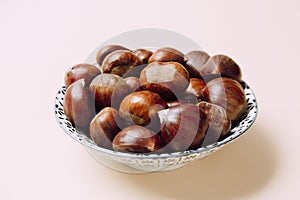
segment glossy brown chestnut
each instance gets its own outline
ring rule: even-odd
[[[84,63],[82,64],[78,64],[69,68],[65,74],[65,75],[64,79],[66,88],[67,88],[74,82],[82,78],[84,78],[87,85],[89,85],[93,78],[100,74],[101,74],[100,69],[93,65]]]
[[[242,73],[240,68],[236,62],[234,60],[229,57],[225,55],[216,55],[211,58],[215,61],[214,62],[218,67],[218,72],[220,72],[222,76],[228,77],[234,79],[238,81],[242,81]]]
[[[117,75],[111,74],[101,74],[94,78],[90,85],[89,89],[91,92],[94,98],[95,107],[97,112],[98,112],[105,107],[113,107],[118,109],[120,104],[120,103],[125,96],[131,92],[130,87],[128,86],[123,78]]]
[[[207,84],[203,91],[203,98],[207,101],[220,106],[224,108],[229,117],[232,121],[237,120],[244,111],[246,107],[247,104],[246,99],[243,88],[242,87],[240,83],[235,80],[228,78],[222,77],[224,78],[218,78],[214,79],[207,83]]]
[[[153,127],[156,127],[157,122],[159,127],[160,126],[159,119],[158,120],[157,112],[163,109],[167,108],[167,105],[163,99],[157,94],[153,92],[149,91],[136,91],[126,96],[122,101],[120,105],[119,113],[122,118],[129,122],[133,122],[135,124],[143,126],[150,125],[150,122]]]
[[[130,51],[130,50],[122,46],[118,45],[107,45],[109,46],[105,46],[99,49],[99,51],[98,51],[96,59],[98,64],[101,66],[102,66],[103,61],[107,55],[117,50],[126,50]]]
[[[134,91],[139,90],[140,86],[141,86],[139,78],[135,77],[128,77],[124,79],[128,86],[130,87],[131,91]]]
[[[225,55],[215,55],[209,59],[205,65],[206,70],[207,69],[210,69],[210,73],[213,74],[221,74],[221,76],[231,78],[238,81],[242,81],[242,73],[240,68],[237,64],[236,62],[235,62],[229,57]]]
[[[126,73],[133,68],[142,64],[142,63],[138,57],[133,53],[129,51],[123,50],[119,50],[115,51],[106,56],[102,64],[102,67],[103,73],[108,73],[115,74],[121,76],[122,76]]]
[[[225,109],[223,107],[210,103],[202,101],[197,104],[199,107],[201,113],[203,113],[207,116],[208,120],[208,127],[206,132],[204,142],[203,140],[202,146],[206,146],[210,144],[212,144],[216,142],[222,137],[227,134],[231,127],[231,121],[228,116]]]
[[[161,62],[170,62],[170,61],[182,63],[182,64],[185,63],[185,59],[184,54],[176,49],[169,47],[165,47],[163,48],[157,49],[152,55],[149,59],[149,63],[156,61]]]
[[[201,78],[201,71],[204,70],[203,68],[205,64],[208,60],[210,57],[206,52],[202,51],[192,51],[188,53],[187,52],[186,57],[187,61],[185,65],[186,69],[189,71],[191,79],[192,78]]]
[[[66,115],[68,119],[73,125],[75,127],[79,129],[80,130],[88,130],[89,125],[90,121],[93,117],[95,114],[94,110],[92,106],[89,92],[88,87],[84,79],[79,79],[70,85],[67,89],[65,94],[64,103],[63,108],[64,106],[64,112]]]
[[[171,107],[168,109],[159,112],[159,116],[162,122],[161,132],[161,136],[164,143],[167,144],[167,148],[172,152],[198,148],[201,144],[205,136],[206,131],[208,126],[208,118],[204,113],[200,112],[199,106],[191,104],[186,103],[182,103],[177,106]]]
[[[111,107],[107,107],[103,109],[93,118],[93,119],[90,124],[90,135],[92,139],[98,146],[109,149],[112,149],[112,142],[115,136],[121,131],[122,125],[122,121],[117,110]]]
[[[190,82],[188,88],[185,90],[188,92],[193,93],[196,97],[200,99],[201,97],[202,91],[206,85],[206,82],[204,80],[197,78],[190,78]]]
[[[141,61],[143,64],[149,63],[148,62],[149,58],[152,56],[153,52],[145,49],[137,49],[132,52],[136,55],[137,55],[137,56]]]
[[[113,144],[113,149],[117,151],[127,152],[140,153],[145,153],[154,152],[160,149],[163,145],[163,144],[159,135],[152,131],[148,129],[141,126],[135,125],[126,128],[119,132],[115,137],[112,144]]]
[[[152,91],[157,93],[166,101],[172,101],[177,99],[177,97],[184,93],[189,84],[189,74],[187,70],[179,63],[175,62],[152,62],[145,68],[141,71],[140,78],[141,86],[143,89]]]

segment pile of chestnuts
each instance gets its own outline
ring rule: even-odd
[[[64,101],[64,111],[67,117],[74,127],[84,133],[100,147],[116,151],[136,153],[168,153],[196,149],[216,142],[228,136],[231,127],[239,121],[247,103],[242,85],[242,75],[240,67],[230,58],[225,55],[218,55],[210,56],[204,51],[194,51],[184,54],[178,50],[170,47],[159,48],[153,51],[146,49],[138,49],[132,50],[119,45],[110,45],[100,48],[96,60],[100,67],[85,63],[75,65],[66,71],[65,80],[66,91]]]

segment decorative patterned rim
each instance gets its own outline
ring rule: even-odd
[[[168,153],[158,154],[140,154],[119,152],[107,149],[102,148],[98,146],[90,139],[86,136],[82,132],[75,129],[70,122],[66,117],[64,113],[63,106],[63,102],[66,90],[65,86],[62,86],[59,90],[55,98],[54,107],[54,111],[56,119],[58,123],[65,133],[78,142],[83,145],[109,155],[127,158],[144,159],[157,159],[186,156],[199,153],[209,151],[222,146],[234,140],[248,130],[253,124],[257,117],[258,109],[256,98],[251,88],[244,82],[242,82],[242,87],[243,86],[247,101],[247,106],[246,110],[242,116],[240,121],[235,127],[230,130],[231,135],[216,143],[203,147],[199,148],[195,150],[188,150],[181,152]]]

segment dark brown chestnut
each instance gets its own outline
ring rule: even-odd
[[[166,108],[167,108],[167,105],[161,97],[157,94],[153,92],[149,91],[136,91],[126,96],[122,101],[120,105],[119,113],[122,118],[131,123],[143,126],[148,126],[156,130],[157,130],[156,126],[158,125],[158,130],[160,127],[159,128],[160,124],[157,114],[157,112]]]
[[[92,119],[92,120],[90,124],[90,134],[91,138],[98,146],[109,149],[112,149],[112,142],[115,136],[121,131],[122,125],[122,121],[117,110],[111,107],[107,107],[103,109]]]
[[[187,70],[179,63],[175,62],[152,62],[145,68],[141,71],[140,78],[141,86],[143,89],[152,91],[157,93],[166,101],[172,101],[177,99],[177,97],[184,93],[189,84],[189,74]]]
[[[208,118],[204,113],[200,112],[199,106],[191,104],[185,103],[181,103],[177,106],[171,107],[169,109],[163,110],[159,112],[159,116],[162,122],[161,135],[163,142],[167,145],[166,148],[173,152],[178,151],[182,151],[190,149],[194,149],[200,147],[201,144],[205,136],[206,131],[208,126]]]
[[[131,91],[134,91],[139,90],[140,86],[141,86],[139,78],[135,77],[128,77],[124,79],[128,86],[130,87]]]
[[[224,108],[229,117],[232,121],[237,120],[244,111],[247,105],[246,98],[243,88],[239,82],[235,80],[230,78],[223,77],[221,78],[217,78],[212,80],[208,82],[206,86],[203,90],[203,98],[207,101],[220,106]]]
[[[186,91],[194,94],[197,98],[201,98],[202,91],[206,85],[206,82],[204,80],[197,78],[190,78],[190,82],[188,88],[187,87]]]
[[[242,81],[242,73],[240,68],[234,60],[229,57],[225,55],[215,55],[209,59],[205,65],[205,69],[210,69],[209,73],[214,74],[221,74],[221,76],[231,78],[238,81]],[[201,72],[203,74],[207,74],[202,71]]]
[[[208,60],[210,57],[206,52],[202,51],[192,51],[188,53],[187,52],[186,57],[187,61],[185,65],[186,69],[189,71],[191,79],[192,78],[201,78],[201,73],[200,73],[203,69],[204,65]]]
[[[102,64],[102,67],[103,73],[108,73],[115,74],[121,76],[122,76],[126,73],[133,68],[142,64],[142,63],[138,57],[133,53],[129,51],[123,50],[117,50],[107,55]]]
[[[220,106],[210,103],[202,101],[197,104],[199,106],[200,112],[205,114],[206,117],[207,115],[208,121],[208,126],[202,146],[206,146],[208,145],[216,142],[221,138],[227,134],[231,127],[231,121],[224,108]]]
[[[212,57],[212,58],[217,66],[218,66],[218,70],[221,74],[223,76],[228,77],[234,79],[238,81],[242,81],[242,73],[240,68],[236,62],[231,58],[225,55],[216,55]]]
[[[118,45],[108,45],[106,46],[105,46],[99,49],[99,51],[98,51],[96,59],[98,64],[101,66],[102,66],[103,61],[107,55],[117,50],[126,50],[130,51],[130,50],[122,46]]]
[[[161,62],[170,62],[170,61],[182,63],[182,64],[185,63],[185,59],[184,54],[176,49],[169,47],[163,47],[165,48],[156,49],[158,50],[154,51],[152,55],[149,59],[149,63],[156,61]]]
[[[100,69],[93,65],[85,63],[81,63],[83,64],[78,64],[69,68],[65,74],[65,75],[64,79],[66,88],[67,88],[74,82],[82,78],[86,79],[85,80],[85,84],[89,85],[93,78],[100,74],[101,74]]]
[[[138,56],[138,57],[141,61],[143,64],[147,64],[150,57],[152,56],[153,52],[145,49],[137,49],[133,51],[134,54]]]
[[[63,108],[64,106],[64,112],[69,121],[70,121],[75,128],[85,131],[88,130],[89,125],[90,121],[93,117],[95,114],[94,110],[92,106],[89,92],[88,87],[84,79],[79,79],[70,85],[67,89],[65,94]]]
[[[128,86],[123,78],[117,75],[111,74],[101,74],[94,78],[90,85],[89,89],[91,92],[94,98],[96,111],[98,112],[105,107],[113,107],[118,109],[120,104],[120,103],[125,96],[131,92],[130,87]]]
[[[147,153],[154,152],[158,150],[163,147],[163,144],[159,135],[156,133],[148,129],[141,126],[135,125],[134,126],[130,126],[124,129],[117,134],[114,139],[112,145],[113,143],[113,149],[117,151],[125,152],[142,153]]]

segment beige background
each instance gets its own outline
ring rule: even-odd
[[[300,173],[299,150],[299,128],[300,96],[299,92],[300,12],[300,2],[296,0],[280,1],[162,1],[158,0],[144,1],[79,1],[47,2],[30,0],[26,1],[0,0],[0,81],[1,87],[0,194],[0,200],[31,199],[90,199],[129,199],[133,200],[150,199],[300,199],[299,186]],[[130,30],[145,27],[167,28],[186,35],[198,43],[210,54],[224,53],[233,57],[240,65],[244,73],[244,78],[254,90],[257,96],[259,105],[259,116],[254,126],[243,136],[235,142],[209,157],[172,172],[137,175],[120,173],[105,167],[98,163],[86,152],[84,148],[65,134],[56,123],[52,109],[55,93],[63,83],[63,76],[67,68],[83,61],[90,52],[100,44],[114,35]]]

